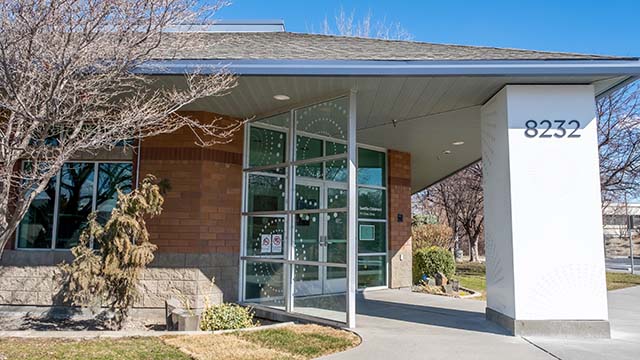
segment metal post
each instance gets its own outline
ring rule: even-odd
[[[295,210],[295,166],[291,165],[295,161],[296,153],[296,131],[295,110],[290,110],[289,124],[287,158],[288,165],[287,168],[287,205],[286,210]],[[284,266],[284,272],[285,282],[284,286],[285,298],[285,308],[286,312],[290,313],[294,311],[294,297],[295,289],[294,276],[295,266],[289,262],[285,262]],[[295,233],[295,215],[289,212],[286,216],[286,245],[284,254],[287,261],[291,261],[294,259]]]
[[[347,240],[348,238],[347,252],[347,297],[346,301],[347,305],[347,326],[354,329],[356,325],[356,300],[357,268],[357,239],[356,235],[357,221],[357,190],[356,183],[357,167],[356,124],[356,91],[352,89],[350,93],[349,100],[348,139],[347,147],[348,151],[348,231]]]
[[[627,230],[629,242],[630,250],[630,270],[631,274],[634,274],[634,262],[633,241],[633,233],[632,235],[633,228],[633,224],[631,216],[629,214],[628,208],[627,195],[625,191],[625,209],[627,221]]]

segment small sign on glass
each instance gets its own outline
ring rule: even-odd
[[[270,234],[262,234],[261,237],[261,253],[271,253],[272,249],[272,235]]]

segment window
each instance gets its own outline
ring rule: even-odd
[[[386,285],[387,237],[386,230],[387,220],[386,171],[386,152],[378,151],[360,147],[358,151],[358,168],[357,173],[358,195],[358,288],[381,286]]]
[[[50,181],[46,189],[37,196],[18,227],[17,236],[17,248],[24,249],[69,249],[77,244],[82,230],[86,227],[88,215],[93,211],[97,211],[97,220],[104,225],[116,203],[118,190],[128,194],[132,189],[132,163],[69,162],[64,164],[57,176]]]

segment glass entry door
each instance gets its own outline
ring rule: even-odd
[[[296,186],[296,200],[298,209],[309,210],[309,212],[295,214],[295,231],[294,256],[300,263],[295,266],[294,275],[295,293],[300,296],[340,293],[346,291],[346,268],[326,266],[303,265],[304,261],[334,264],[346,264],[347,246],[347,214],[343,211],[331,211],[331,209],[342,209],[346,207],[347,197],[347,184],[307,179],[298,179]],[[313,212],[317,209],[327,209],[323,212]]]

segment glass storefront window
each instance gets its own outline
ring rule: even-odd
[[[284,268],[282,264],[278,263],[250,261],[246,261],[245,270],[245,298],[248,300],[263,303],[273,306],[284,306],[284,293],[283,288],[284,280]]]
[[[347,97],[340,98],[308,106],[295,111],[296,127],[296,131],[300,134],[313,134],[339,140],[347,140],[348,117],[349,101]]]
[[[251,212],[256,211],[280,211],[284,210],[285,196],[285,178],[265,175],[249,174],[248,177],[248,182],[247,211]]]
[[[299,210],[320,209],[320,187],[312,185],[296,185],[295,199],[296,209]]]
[[[246,252],[248,256],[271,256],[282,257],[284,253],[285,230],[285,218],[272,216],[249,216],[247,219],[247,231]]]
[[[295,313],[298,313],[340,322],[346,322],[346,295],[347,283],[345,273],[346,268],[319,266],[300,266],[296,265],[294,268],[294,289],[293,293],[294,297],[293,308]],[[339,277],[335,275],[344,275]]]
[[[358,218],[381,219],[386,219],[386,190],[359,187],[358,192]]]
[[[125,194],[132,192],[132,165],[127,163],[103,163],[99,165],[96,201],[96,215],[98,223],[105,224],[111,215],[111,211],[115,208],[118,194],[118,190]]]
[[[98,222],[105,224],[117,202],[117,190],[127,193],[133,189],[132,163],[117,163],[71,162],[63,165],[59,174],[60,180],[59,185],[55,178],[50,181],[46,189],[36,197],[18,228],[18,235],[17,248],[25,249],[34,248],[52,248],[55,241],[55,248],[64,249],[69,249],[77,244],[81,233],[86,226],[88,216],[92,211],[96,212]],[[57,201],[58,207],[57,212],[54,205]],[[54,234],[54,221],[56,224]]]
[[[36,196],[20,224],[18,230],[18,248],[51,248],[52,244],[53,234],[54,210],[56,194],[56,180],[54,177],[48,184],[44,191]]]
[[[363,148],[358,148],[358,161],[357,182],[359,185],[382,186],[386,185],[386,153]]]
[[[382,286],[386,284],[386,256],[358,256],[358,287],[361,288],[378,286]]]
[[[284,303],[268,300],[281,295],[290,311],[342,322],[346,322],[348,231],[348,213],[349,191],[348,184],[347,133],[349,118],[349,96],[291,110],[294,120],[284,115],[277,119],[271,118],[250,123],[247,133],[245,167],[247,185],[244,192],[247,202],[243,210],[243,221],[245,225],[242,264],[247,277],[243,289],[242,299],[280,308]],[[356,172],[356,189],[359,222],[352,225],[365,225],[367,230],[358,239],[358,262],[352,265],[361,269],[362,277],[352,280],[362,287],[385,285],[386,279],[386,152],[357,150],[362,169]],[[289,241],[287,251],[269,257],[263,250],[264,236],[278,234]],[[264,290],[274,273],[279,280],[292,285],[287,295]],[[269,276],[257,281],[257,269]],[[287,164],[275,171],[272,165]],[[273,211],[277,213],[261,214],[257,211]],[[284,196],[278,193],[279,188],[284,188]],[[275,217],[281,223],[270,223]],[[286,280],[280,272],[288,274]]]
[[[286,159],[286,145],[287,141],[285,132],[261,128],[255,126],[250,128],[249,151],[249,166],[252,167],[274,165],[284,163]],[[279,169],[278,173],[282,173],[284,169]]]
[[[57,230],[56,248],[69,249],[77,244],[81,233],[86,226],[88,215],[93,211],[93,188],[95,165],[92,163],[68,163],[63,165],[60,178],[59,199],[59,206]]]
[[[347,208],[347,196],[348,198],[347,190],[345,189],[327,188],[327,208]]]

